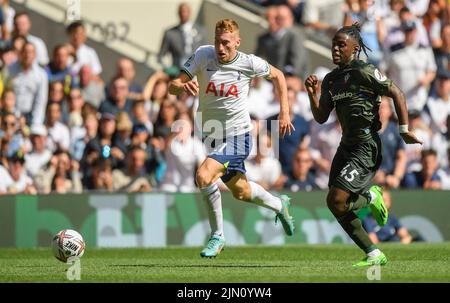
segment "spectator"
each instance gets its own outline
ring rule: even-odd
[[[4,113],[1,120],[0,138],[2,141],[2,149],[4,153],[3,156],[10,157],[18,151],[26,152],[30,149],[30,145],[27,139],[23,135],[19,128],[18,118],[12,113]]]
[[[406,4],[413,14],[418,17],[422,17],[427,11],[427,10],[430,0],[406,0]]]
[[[96,159],[101,158],[111,158],[111,163],[113,168],[119,168],[123,166],[126,154],[126,149],[117,138],[116,129],[116,117],[110,113],[106,112],[102,114],[99,124],[99,129],[96,137],[90,140],[86,145],[80,164],[84,176],[91,177],[91,166]]]
[[[305,0],[304,10],[303,15],[303,22],[305,26],[312,29],[316,31],[320,31],[328,37],[332,37],[340,26],[341,26],[343,18],[343,12],[339,10],[343,2],[342,0]]]
[[[24,166],[25,159],[22,151],[17,151],[7,159],[7,167],[0,165],[0,195],[5,194],[36,194],[37,192],[35,187],[31,178],[27,176]]]
[[[105,92],[105,88],[103,82],[92,74],[92,68],[88,65],[83,65],[80,70],[79,75],[79,83],[84,100],[96,108],[100,108],[99,107],[101,103],[106,97]]]
[[[168,137],[166,141],[167,148],[166,148],[164,153],[167,164],[167,167],[161,183],[160,190],[168,192],[195,192],[197,191],[194,179],[196,169],[206,157],[202,142],[197,138],[193,136],[193,129],[192,120],[187,113],[184,113],[179,115],[176,119],[177,122],[173,125],[174,130]]]
[[[66,103],[63,83],[58,81],[54,81],[56,82],[51,82],[49,86],[49,93],[47,105],[51,103],[57,103],[60,105],[61,111],[61,116],[59,121],[64,123],[65,124],[69,123],[68,122],[69,116],[69,111],[67,103]]]
[[[397,124],[391,121],[392,115],[393,114],[389,98],[383,97],[379,109],[379,115],[381,124],[381,128],[379,132],[383,148],[382,153],[383,157],[382,162],[374,177],[373,182],[390,188],[398,188],[405,173],[407,160],[405,149],[405,144],[399,133]]]
[[[418,18],[405,6],[400,9],[399,13],[399,22],[398,26],[393,27],[388,33],[387,31],[384,41],[383,46],[386,54],[399,49],[403,47],[405,39],[405,34],[401,24],[407,22],[414,22],[417,30],[416,40],[415,42],[424,47],[428,47],[430,45],[427,33],[421,19]]]
[[[38,174],[35,177],[35,184],[41,194],[57,193],[61,194],[70,193],[82,193],[82,187],[78,162],[72,160],[68,152],[61,150],[56,150],[49,163],[49,166],[45,169],[40,170]]]
[[[46,125],[48,130],[49,138],[48,143],[48,147],[51,151],[55,151],[59,149],[65,150],[69,150],[70,146],[70,132],[68,127],[64,124],[60,122],[61,117],[62,116],[60,103],[54,102],[48,105],[47,110],[47,114]]]
[[[434,55],[437,67],[437,74],[440,74],[441,72],[450,71],[450,24],[447,24],[443,25],[440,32],[442,44],[440,48],[436,49],[434,49]]]
[[[132,109],[132,116],[131,114],[133,124],[144,124],[150,134],[153,134],[153,125],[150,119],[150,117],[145,108],[145,102],[147,101],[142,100],[138,100],[133,102]]]
[[[304,191],[311,191],[319,188],[315,182],[314,174],[311,170],[313,166],[313,160],[311,154],[309,150],[305,148],[300,148],[296,150],[296,151],[292,160],[292,171],[288,176],[287,180],[284,184],[284,188],[289,190],[293,192]]]
[[[82,137],[76,138],[74,143],[71,147],[71,154],[76,161],[81,161],[86,145],[93,139],[97,137],[97,134],[99,122],[95,113],[89,112],[83,115],[83,124],[85,132]]]
[[[270,8],[267,18],[269,23],[274,21],[269,21],[273,14],[276,14],[275,19],[277,26],[272,25],[269,27],[270,31],[258,38],[256,53],[256,55],[266,59],[269,63],[282,70],[300,77],[305,77],[308,69],[308,59],[306,51],[303,45],[304,38],[300,32],[293,26],[294,21],[292,13],[288,6],[283,5],[276,8]],[[276,13],[271,11],[275,9]],[[273,32],[272,30],[277,30]]]
[[[129,90],[127,98],[133,100],[133,101],[138,100],[143,100],[143,89],[142,85],[136,82],[135,77],[136,73],[134,65],[132,61],[126,57],[122,57],[117,61],[115,78],[122,77],[126,79],[128,83],[128,88]]]
[[[421,161],[422,167],[421,171],[415,172],[407,173],[403,181],[405,187],[409,189],[419,188],[428,189],[432,189],[436,190],[442,188],[440,177],[437,173],[438,168],[437,153],[431,149],[423,150],[421,156]]]
[[[290,88],[288,91],[288,99],[290,110],[291,119],[294,129],[289,136],[287,133],[283,138],[279,138],[278,146],[273,147],[278,148],[279,154],[279,160],[281,164],[282,168],[282,172],[286,175],[291,173],[292,167],[292,162],[294,155],[296,151],[299,147],[305,147],[309,141],[309,139],[306,139],[310,130],[308,122],[301,116],[295,113],[292,109],[296,101],[297,92]],[[271,125],[273,124],[272,120],[278,120],[278,113],[268,118],[267,120],[269,124],[267,129],[272,133],[278,133],[278,130],[272,130]]]
[[[412,144],[407,144],[405,148],[407,163],[406,171],[409,172],[420,171],[421,167],[421,154],[422,150],[431,148],[432,139],[432,135],[433,135],[431,130],[421,117],[421,113],[417,110],[413,110],[408,112],[409,120],[409,127],[423,143],[422,145]]]
[[[120,112],[131,112],[132,102],[128,97],[128,83],[126,79],[122,77],[118,77],[113,80],[110,90],[110,97],[101,103],[99,110],[100,113],[110,113],[116,116]]]
[[[9,0],[0,0],[1,11],[2,11],[4,21],[2,23],[2,39],[5,40],[9,40],[14,27],[14,20],[15,12],[14,8],[9,5]]]
[[[444,16],[445,12],[446,0],[430,0],[428,8],[426,13],[423,17],[423,23],[427,31],[429,40],[433,49],[436,49],[442,46],[442,41],[440,38],[440,34]]]
[[[46,148],[47,142],[47,137],[48,133],[45,125],[35,125],[31,127],[30,134],[30,138],[32,145],[32,149],[30,153],[25,154],[25,164],[26,170],[28,174],[33,179],[41,169],[42,169],[48,164],[52,157],[52,152]]]
[[[179,24],[165,31],[158,56],[158,61],[162,64],[162,60],[165,55],[169,53],[172,58],[172,66],[175,66],[179,69],[187,61],[189,56],[200,46],[206,44],[206,32],[204,28],[196,24],[194,24],[190,21],[191,17],[191,8],[187,2],[181,2],[178,7]]]
[[[49,58],[47,48],[44,42],[41,38],[31,35],[30,32],[32,25],[28,13],[24,12],[19,12],[21,13],[16,14],[14,18],[14,26],[13,37],[20,36],[24,37],[28,42],[32,43],[35,47],[36,56],[33,59],[33,63],[35,59],[39,65],[44,66],[48,64]]]
[[[260,77],[255,77],[251,81],[248,98],[249,99],[248,104],[249,109],[249,113],[258,119],[265,119],[267,116],[266,110],[274,99],[273,86],[271,82],[265,79]]]
[[[410,244],[413,240],[411,236],[408,232],[406,228],[402,225],[395,215],[391,210],[391,196],[388,190],[383,190],[383,196],[384,202],[389,212],[388,222],[382,228],[378,225],[371,213],[368,214],[362,221],[363,227],[367,232],[370,238],[374,244],[378,244],[380,242],[399,242],[403,244]]]
[[[67,96],[72,88],[78,86],[76,75],[72,70],[69,64],[69,50],[66,44],[59,44],[54,48],[52,60],[50,62],[45,68],[47,73],[49,82],[51,83],[57,81],[63,84],[63,92]]]
[[[9,79],[6,83],[11,83],[13,89],[16,95],[17,101],[17,107],[21,114],[25,115],[28,125],[35,124],[42,124],[44,121],[45,112],[48,95],[48,80],[47,75],[44,69],[33,63],[36,57],[36,52],[34,44],[27,42],[23,48],[18,61],[9,66]]]
[[[98,56],[95,50],[85,44],[87,39],[86,30],[83,23],[80,21],[75,21],[68,26],[66,31],[69,36],[69,41],[72,47],[74,48],[76,61],[72,64],[73,73],[78,74],[82,66],[87,65],[91,67],[92,73],[95,78],[100,79],[100,75],[102,71],[102,67]]]
[[[128,113],[124,112],[120,112],[117,116],[117,124],[116,131],[118,136],[117,140],[119,140],[123,146],[127,147],[131,145],[131,135],[133,127],[133,123],[132,123],[128,114]]]
[[[400,41],[395,43],[399,43],[403,42],[404,38],[403,33],[399,30],[401,25],[400,14],[401,9],[405,6],[405,0],[389,0],[389,9],[386,14],[383,18],[383,26],[380,28],[381,32],[382,41],[381,45],[387,54],[391,45],[387,46],[386,40],[394,34],[397,33],[401,33]]]
[[[71,145],[79,139],[85,135],[86,131],[83,126],[83,108],[85,103],[79,88],[75,88],[70,91],[67,99],[68,103],[68,125],[70,132]]]
[[[436,88],[436,92],[429,97],[422,115],[425,124],[429,126],[432,132],[432,148],[437,151],[439,165],[446,168],[447,164],[447,135],[448,131],[447,126],[447,120],[450,114],[450,71],[440,71],[435,82]]]
[[[90,190],[112,192],[114,191],[113,185],[112,166],[112,162],[110,158],[96,158],[92,163],[92,173],[84,179],[86,179],[85,185],[86,189]]]
[[[309,124],[313,119],[313,115],[311,110],[309,98],[302,81],[300,78],[286,74],[286,80],[288,87],[292,87],[295,82],[295,89],[298,93],[297,94],[297,103],[294,107],[294,111],[305,119]],[[313,74],[317,76],[318,81],[319,85],[319,94],[320,92],[321,84],[326,74],[332,71],[328,68],[322,66],[318,66],[313,73]],[[314,121],[312,124],[316,124]]]
[[[150,178],[147,174],[145,165],[146,161],[146,154],[145,150],[138,146],[133,146],[127,154],[127,165],[123,170],[115,169],[112,174],[113,178],[113,186],[114,190],[130,192],[148,192],[152,191],[152,187],[150,184],[149,178]]]
[[[8,88],[6,89],[5,89],[1,95],[0,109],[3,114],[9,113],[13,113],[16,117],[18,120],[21,116],[21,115],[17,108],[16,103],[16,96],[14,90]]]
[[[349,1],[347,0],[347,6],[348,8],[345,14],[343,25],[348,27],[357,21],[361,26],[361,37],[367,46],[372,51],[368,53],[368,61],[378,67],[382,57],[382,52],[380,44],[380,41],[383,41],[383,22],[380,16],[376,16],[374,10],[369,10],[370,0],[358,0],[356,5],[357,9],[353,9],[351,5],[348,5]]]
[[[156,120],[160,109],[160,107],[162,100],[169,97],[168,91],[169,75],[161,71],[157,71],[149,78],[145,86],[143,94],[144,98],[147,103],[145,104],[147,112],[153,124]],[[146,101],[149,100],[150,102]]]
[[[405,38],[404,47],[392,53],[385,66],[388,75],[405,93],[408,104],[408,109],[422,110],[426,102],[429,85],[435,77],[436,66],[431,48],[421,46],[416,43],[417,31],[416,24],[412,21],[402,22],[402,28],[405,34]],[[421,61],[416,59],[421,57]]]
[[[328,189],[329,175],[332,161],[339,145],[342,132],[339,122],[334,113],[333,112],[327,122],[323,124],[313,123],[311,124],[310,139],[311,137],[310,146],[310,151],[314,162],[315,174],[315,183],[322,189]]]
[[[168,98],[162,101],[159,113],[157,119],[155,123],[155,136],[158,137],[167,138],[171,132],[172,123],[173,124],[178,113],[178,110],[176,105],[176,101]]]
[[[255,136],[256,140],[256,153],[253,157],[249,157],[245,162],[246,171],[246,175],[249,181],[252,181],[257,183],[267,190],[275,189],[280,190],[286,178],[282,175],[281,166],[278,160],[273,157],[271,138],[267,134],[262,132]],[[261,123],[259,120],[255,123]]]
[[[147,157],[146,163],[147,171],[152,177],[150,180],[153,187],[157,186],[157,182],[160,182],[164,174],[166,166],[163,153],[166,145],[165,138],[161,137],[151,137],[145,125],[141,124],[135,124],[133,127],[131,137],[131,146],[138,146],[145,150]]]

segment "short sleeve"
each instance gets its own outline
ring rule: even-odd
[[[387,95],[390,87],[392,85],[392,81],[379,71],[374,65],[370,64],[366,64],[359,69],[363,80],[363,84],[364,84],[370,87],[380,95]]]
[[[252,77],[268,77],[270,74],[270,67],[267,61],[259,57],[254,55],[250,55],[249,57],[250,57],[252,68],[252,73],[253,71]]]
[[[205,55],[205,52],[203,47],[201,47],[196,50],[194,54],[191,55],[188,59],[183,65],[181,69],[183,71],[188,75],[191,79],[195,77],[200,70],[201,64]]]

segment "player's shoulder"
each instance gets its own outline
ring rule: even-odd
[[[322,82],[329,83],[327,82],[333,81],[337,78],[341,77],[340,76],[341,69],[338,67],[335,68],[325,75]]]
[[[260,57],[254,54],[249,54],[239,51],[238,53],[239,59],[240,61],[249,62],[253,62],[255,60],[265,60]]]
[[[212,45],[203,45],[199,47],[198,47],[196,51],[195,52],[196,56],[202,55],[207,56],[214,56],[215,52],[214,46]]]
[[[367,74],[373,76],[375,76],[378,80],[383,81],[385,80],[385,76],[383,76],[376,66],[370,62],[366,62],[362,60],[355,60],[352,64],[352,69],[357,72],[361,74]]]

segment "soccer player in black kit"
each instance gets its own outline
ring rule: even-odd
[[[367,55],[367,47],[361,37],[359,24],[356,23],[350,26],[345,26],[337,31],[332,41],[332,60],[337,67],[326,75],[322,83],[320,99],[316,94],[319,89],[317,77],[313,75],[309,76],[305,82],[314,119],[321,124],[327,121],[331,111],[335,109],[343,132],[340,144],[332,163],[329,180],[329,191],[326,199],[328,207],[345,231],[366,254],[365,258],[353,265],[354,267],[369,266],[377,264],[382,265],[387,264],[387,258],[370,239],[355,212],[362,207],[369,206],[374,217],[380,226],[386,225],[388,214],[382,196],[382,189],[378,186],[371,186],[371,181],[380,165],[382,157],[382,149],[378,131],[381,127],[378,111],[382,95],[389,96],[393,101],[398,118],[400,135],[407,144],[421,143],[414,134],[408,130],[408,113],[404,94],[392,81],[378,71],[376,67],[359,59],[359,54],[363,51]]]

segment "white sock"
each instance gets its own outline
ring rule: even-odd
[[[258,205],[272,210],[276,212],[277,213],[281,210],[282,206],[280,198],[277,197],[271,194],[267,191],[261,186],[255,182],[249,181],[248,183],[250,184],[251,190],[251,202]]]
[[[223,218],[222,207],[221,194],[217,184],[214,183],[209,186],[205,188],[201,188],[200,190],[202,194],[204,202],[206,202],[211,230],[211,235],[223,236]]]
[[[368,253],[367,254],[368,257],[376,257],[380,255],[381,253],[382,252],[378,249],[376,249]]]

